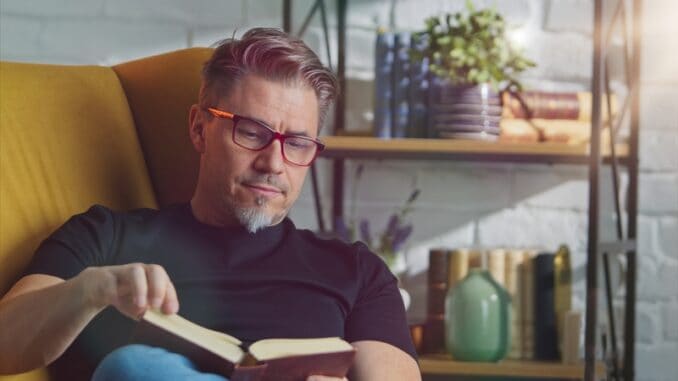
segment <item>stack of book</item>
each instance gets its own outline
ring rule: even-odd
[[[590,92],[563,92],[525,91],[520,93],[508,92],[502,92],[502,104],[501,133],[500,140],[505,141],[532,142],[556,142],[572,144],[579,144],[588,142],[590,138],[591,122],[592,96]],[[610,99],[612,114],[612,118],[604,111],[601,119],[604,127],[608,120],[613,120],[618,108],[617,96],[612,95]],[[603,144],[609,144],[609,131],[604,130],[602,134]],[[607,110],[605,97],[603,103],[603,111]]]
[[[508,358],[527,360],[565,360],[569,362],[579,358],[579,333],[580,325],[575,319],[581,315],[571,312],[571,275],[569,252],[566,246],[561,246],[555,254],[534,249],[514,249],[497,248],[486,250],[480,250],[464,248],[442,248],[432,249],[429,254],[428,313],[423,346],[425,353],[436,353],[445,352],[445,318],[444,313],[445,297],[467,274],[470,267],[485,267],[497,282],[504,287],[512,298],[511,331],[511,345]]]
[[[417,35],[406,32],[393,33],[380,28],[377,33],[375,55],[375,90],[374,113],[374,135],[383,138],[407,138],[426,137],[427,115],[427,101],[429,84],[428,65],[428,59],[423,59],[413,63],[410,58],[410,50],[424,50],[428,43]]]

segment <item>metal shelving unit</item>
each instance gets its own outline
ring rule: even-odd
[[[448,359],[423,356],[420,363],[425,374],[455,374],[533,376],[543,376],[543,372],[553,371],[565,378],[582,378],[588,381],[603,377],[630,381],[634,379],[636,273],[636,248],[637,220],[639,95],[641,9],[641,0],[631,0],[633,20],[630,36],[626,24],[628,10],[626,0],[611,1],[595,0],[594,5],[592,104],[591,140],[588,146],[572,146],[540,143],[526,144],[493,143],[423,139],[403,139],[381,140],[376,138],[332,136],[326,138],[327,149],[321,155],[333,161],[333,175],[332,220],[343,215],[344,180],[344,159],[450,160],[589,165],[589,206],[586,287],[585,356],[583,367],[570,367],[531,362],[506,362],[499,365],[489,364],[478,366],[456,363]],[[602,113],[611,111],[609,100],[610,89],[608,48],[610,44],[613,26],[621,25],[623,35],[627,86],[629,93],[610,132],[610,142],[616,142],[616,134],[626,113],[630,114],[630,132],[628,144],[613,144],[609,147],[601,147]],[[610,255],[624,255],[627,263],[624,327],[624,354],[620,356],[617,343],[617,328],[612,317],[612,295],[609,277],[609,259]],[[600,169],[604,162],[612,167],[617,239],[611,242],[601,242],[598,227],[600,200]],[[610,333],[610,358],[601,364],[595,360],[597,342],[598,266],[599,258],[603,265],[607,308]],[[345,61],[347,0],[337,0],[337,73],[341,87],[345,89]],[[623,218],[619,198],[619,166],[626,166],[629,176],[627,204],[626,232],[622,225]],[[344,129],[345,98],[343,94],[337,98],[333,132],[338,136]],[[326,41],[329,41],[324,0],[316,0],[298,35],[302,35],[314,13],[320,9]],[[319,229],[325,231],[314,167],[312,179]],[[284,29],[292,32],[292,0],[284,0]],[[613,7],[613,15],[605,26],[604,7]]]

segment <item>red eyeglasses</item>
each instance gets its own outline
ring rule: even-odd
[[[275,140],[281,140],[282,153],[284,160],[292,164],[300,166],[310,166],[317,156],[325,147],[323,143],[316,139],[303,136],[281,134],[260,121],[214,108],[209,108],[205,109],[217,118],[228,119],[233,120],[232,138],[233,142],[239,146],[254,151],[259,151],[265,149]]]

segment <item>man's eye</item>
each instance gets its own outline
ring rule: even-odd
[[[265,135],[265,132],[260,129],[256,128],[242,128],[237,132],[243,137],[249,139],[256,140],[263,139]]]
[[[286,143],[290,148],[302,150],[309,149],[312,145],[313,143],[307,140],[303,139],[287,139]]]

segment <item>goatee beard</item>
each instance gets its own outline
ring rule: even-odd
[[[267,200],[263,197],[260,196],[255,199],[256,206],[252,207],[235,207],[235,216],[243,227],[251,233],[255,233],[260,230],[273,224],[273,217],[267,214],[262,207],[265,206]]]

